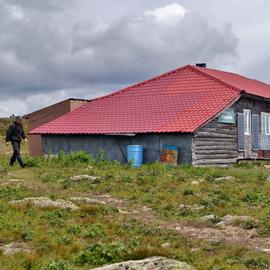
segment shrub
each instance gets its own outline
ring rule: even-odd
[[[39,158],[35,158],[27,156],[24,158],[24,162],[27,168],[28,167],[40,167],[41,165],[41,159]]]
[[[194,195],[194,190],[190,188],[186,188],[183,192],[182,194],[185,196],[190,195]]]
[[[25,241],[32,241],[33,239],[33,232],[31,230],[25,229],[21,234],[21,239]]]
[[[45,219],[49,222],[49,223],[51,226],[62,227],[65,225],[65,220],[63,218],[64,216],[61,210],[54,210],[54,211],[46,213],[46,214],[41,217]]]
[[[268,266],[269,268],[269,263],[268,263],[264,260],[260,258],[256,258],[258,259],[249,259],[244,262],[245,266],[251,269],[269,269]]]
[[[69,165],[83,163],[81,164],[86,164],[92,162],[93,162],[93,160],[92,158],[87,152],[83,151],[72,152],[66,155],[64,151],[60,151],[57,156],[53,156],[52,158],[47,158],[47,162],[50,163],[52,162],[58,164],[66,166]]]
[[[78,152],[73,152],[66,156],[67,160],[71,162],[72,163],[88,163],[92,161],[92,160],[89,154],[84,151],[80,151]]]
[[[54,262],[56,261],[51,261],[48,265],[41,268],[41,270],[68,270],[70,269],[68,265],[68,262],[64,260],[60,260],[62,261]]]
[[[248,193],[242,197],[242,199],[243,201],[248,203],[251,204],[255,204],[263,201],[264,199],[264,195],[257,191],[252,191]]]
[[[77,256],[75,257],[74,262],[77,266],[90,265],[96,266],[115,262],[120,261],[126,253],[127,252],[127,248],[124,244],[120,242],[104,244],[99,243],[93,244],[88,246],[86,250],[82,252]]]
[[[81,233],[81,229],[80,226],[68,226],[66,230],[68,234],[79,235]]]
[[[105,236],[105,232],[104,227],[103,225],[98,224],[93,226],[92,226],[90,230],[86,232],[85,237],[88,238],[97,238],[95,237],[101,238]]]
[[[249,220],[244,223],[242,225],[243,228],[249,230],[256,228],[258,228],[258,224],[254,221],[253,220]]]

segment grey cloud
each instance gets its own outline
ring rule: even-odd
[[[184,14],[172,12],[167,14],[163,20],[157,19],[156,15],[161,15],[164,10],[158,9],[131,16],[120,17],[111,22],[101,21],[85,17],[81,18],[78,6],[78,1],[71,1],[0,0],[0,90],[1,96],[7,98],[11,96],[26,97],[33,95],[53,93],[65,89],[65,96],[76,95],[78,89],[83,89],[80,93],[87,97],[91,91],[91,96],[99,94],[103,91],[115,89],[120,85],[124,85],[141,80],[187,63],[194,63],[198,61],[205,61],[214,67],[218,63],[233,62],[237,55],[238,40],[235,35],[230,24],[217,27],[211,25],[207,19],[194,12],[188,11]],[[107,88],[103,89],[105,83]],[[181,6],[177,5],[180,11]],[[30,105],[25,106],[30,109]]]

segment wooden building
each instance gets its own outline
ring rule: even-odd
[[[177,146],[180,152],[179,163],[199,165],[212,165],[225,166],[235,163],[238,159],[253,158],[264,158],[269,157],[270,149],[270,85],[232,73],[208,68],[202,65],[196,66],[188,65],[131,86],[109,95],[92,100],[80,108],[46,124],[32,130],[31,134],[42,136],[44,153],[57,153],[61,150],[67,152],[85,150],[95,157],[100,149],[103,149],[105,157],[122,162],[126,162],[127,144],[138,144],[144,146],[144,162],[159,161],[163,145],[168,144]]]
[[[87,102],[87,100],[70,98],[70,99],[65,100],[47,107],[31,113],[25,116],[28,120],[29,127],[29,132],[30,132],[34,129],[40,127],[40,126],[49,122],[63,115],[76,109],[81,106]],[[42,140],[40,135],[37,135],[29,134],[30,155],[35,156],[42,156],[43,154]]]

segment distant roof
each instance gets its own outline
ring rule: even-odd
[[[114,134],[137,133],[157,133],[176,132],[191,133],[204,124],[216,116],[240,98],[242,93],[247,93],[268,98],[270,97],[270,85],[243,77],[235,74],[206,68],[202,68],[188,65],[137,84],[136,84],[106,96],[95,99],[79,108],[48,123],[32,131],[31,134]]]
[[[64,102],[69,101],[79,101],[86,102],[90,101],[87,99],[73,98],[69,98],[58,102],[54,104],[52,104],[46,107],[44,107],[28,114],[24,115],[24,119],[25,117],[26,119],[31,115],[35,114],[47,108],[58,105]]]
[[[212,69],[207,68],[195,67],[199,70],[207,74],[216,78],[233,86],[240,90],[242,90],[249,94],[258,96],[266,98],[270,98],[270,85],[266,83],[259,81],[255,79],[251,79],[234,73],[228,72]]]

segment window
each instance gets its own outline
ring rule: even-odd
[[[263,134],[266,135],[270,135],[270,113],[262,113],[263,122],[262,123],[263,125],[262,130],[264,131]]]
[[[246,109],[244,109],[244,134],[246,135],[250,135],[251,133],[251,111]]]

